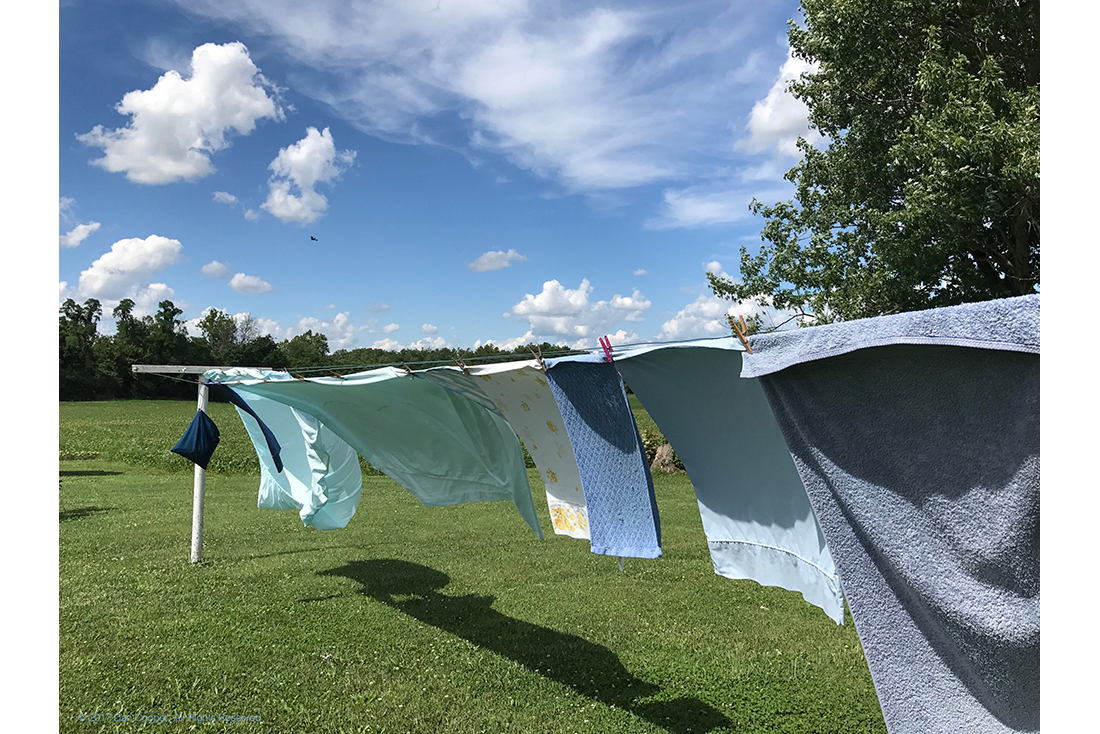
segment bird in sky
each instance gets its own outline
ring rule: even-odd
[[[311,235],[310,239],[312,240],[310,241],[318,241],[317,238]]]

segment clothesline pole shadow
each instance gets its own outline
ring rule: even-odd
[[[59,477],[92,477],[115,476],[123,474],[119,471],[101,470],[59,470]]]
[[[341,567],[323,571],[319,575],[345,577],[362,584],[361,593],[421,621],[516,662],[595,701],[628,711],[675,734],[707,732],[732,725],[728,718],[706,703],[694,698],[682,698],[665,701],[651,699],[661,692],[661,687],[632,675],[610,649],[582,638],[513,618],[492,609],[493,597],[477,595],[451,596],[440,592],[451,580],[445,573],[422,565],[395,559],[352,561]]]
[[[59,522],[62,523],[86,518],[108,512],[112,508],[106,508],[95,506],[86,506],[59,511]]]

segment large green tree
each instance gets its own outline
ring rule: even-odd
[[[291,369],[320,366],[329,362],[328,357],[329,351],[327,337],[321,333],[316,333],[309,331],[279,343],[279,348],[286,365]]]
[[[810,313],[820,322],[864,317],[1037,292],[1039,281],[1039,2],[1022,0],[803,0],[804,28],[791,22],[788,35],[794,56],[819,66],[791,84],[792,93],[808,105],[810,125],[825,137],[820,148],[801,140],[802,160],[785,175],[796,186],[796,201],[767,205],[754,200],[752,210],[763,216],[762,245],[756,256],[741,248],[741,282],[710,276],[715,294]]]

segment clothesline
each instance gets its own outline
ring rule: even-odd
[[[441,360],[400,361],[395,362],[351,365],[337,364],[294,368],[296,374],[330,373],[346,370],[368,371],[386,367],[417,367],[429,365],[448,365],[455,364],[455,359]],[[667,341],[641,341],[615,345],[615,349],[627,349],[660,345],[714,341],[728,338],[728,336],[721,336]],[[526,354],[504,353],[493,355],[474,356],[461,360],[468,364],[492,362],[500,362],[523,361],[532,358]],[[539,356],[549,358],[579,354],[589,354],[597,352],[597,348],[585,349],[564,348],[550,352],[543,352]],[[191,380],[168,374],[154,373],[160,376],[179,381],[191,383]]]
[[[441,360],[403,361],[377,364],[345,365],[331,365],[297,368],[295,372],[300,373],[325,372],[339,370],[368,370],[373,368],[449,364],[454,364],[454,360]],[[524,354],[503,354],[476,356],[462,359],[467,363],[523,361],[531,358]],[[710,341],[727,338],[726,336],[665,341],[644,341],[625,343],[614,347],[622,349],[677,343]],[[596,348],[586,349],[565,348],[540,354],[545,358],[597,352]]]
[[[619,345],[615,350],[574,350],[537,368],[517,353],[473,358],[468,369],[420,369],[408,380],[398,370],[362,372],[337,381],[245,367],[207,370],[210,384],[232,385],[252,411],[240,413],[262,464],[258,506],[298,510],[304,524],[331,530],[347,525],[362,495],[356,452],[430,506],[509,499],[536,536],[543,538],[518,440],[529,443],[556,533],[589,540],[592,553],[650,559],[661,555],[661,529],[650,468],[623,386],[627,380],[680,454],[694,487],[715,573],[797,591],[840,624],[846,595],[889,731],[1034,731],[1038,729],[1039,652],[1038,511],[1039,489],[1039,299],[1037,295],[890,316],[760,336],[746,353],[733,337]],[[201,407],[192,426],[217,438]],[[303,371],[405,366],[398,364],[307,368]],[[278,445],[266,440],[258,416],[280,437]],[[173,450],[183,455],[204,443],[182,441]],[[280,450],[285,472],[273,463]]]

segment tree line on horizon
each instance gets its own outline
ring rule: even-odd
[[[375,365],[474,362],[488,358],[501,360],[531,358],[531,348],[540,354],[561,353],[564,348],[547,342],[504,350],[490,343],[474,348],[455,348],[387,350],[372,348],[341,349],[330,353],[326,335],[310,331],[278,342],[268,334],[260,334],[256,322],[250,317],[239,320],[218,309],[210,309],[199,323],[201,336],[190,337],[180,316],[184,313],[170,300],[161,301],[154,316],[134,316],[134,301],[124,298],[112,312],[118,326],[115,335],[100,334],[97,327],[103,315],[101,302],[90,298],[82,305],[69,298],[59,308],[59,399],[63,401],[131,399],[195,399],[194,379],[172,379],[156,375],[132,373],[133,364],[261,367],[292,372],[304,371],[306,377],[345,374]]]

